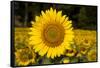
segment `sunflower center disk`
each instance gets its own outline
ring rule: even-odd
[[[60,34],[59,31],[60,30],[56,28],[58,27],[49,27],[47,31],[47,33],[45,33],[45,36],[48,41],[52,43],[55,42],[57,42],[59,38]]]
[[[32,57],[32,53],[28,53],[27,50],[25,53],[25,51],[21,53],[20,57],[23,62],[24,60],[24,62],[29,60],[32,59],[33,55]],[[23,55],[23,56],[22,57],[22,55]]]
[[[52,46],[56,46],[60,45],[63,41],[64,35],[64,29],[59,25],[60,26],[56,25],[48,25],[44,31],[44,39],[47,44],[46,45]]]

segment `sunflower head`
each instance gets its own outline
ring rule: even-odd
[[[69,49],[69,51],[67,48],[65,55],[69,57],[75,56],[77,52],[74,48],[73,49]]]
[[[66,15],[62,15],[62,11],[56,11],[56,9],[49,8],[51,9],[44,11],[46,12],[42,11],[41,10],[41,14],[40,16],[36,16],[35,20],[36,21],[32,22],[32,28],[29,29],[32,31],[28,33],[32,35],[31,36],[30,39],[29,44],[33,45],[33,50],[34,48],[35,52],[39,52],[37,53],[42,56],[46,55],[49,58],[53,58],[58,56],[58,58],[61,54],[62,56],[66,50],[67,49],[71,49],[71,45],[69,45],[73,43],[74,33],[73,35],[72,21],[70,21]]]
[[[93,49],[89,51],[87,55],[88,61],[96,61],[96,57],[97,57],[96,53],[97,53],[95,49]]]
[[[27,48],[23,49],[16,50],[18,51],[16,52],[15,53],[16,61],[18,65],[26,66],[27,65],[31,63],[35,63],[35,60],[36,56],[34,52],[34,51],[31,50]]]

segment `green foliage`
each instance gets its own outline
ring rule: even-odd
[[[70,63],[75,63],[79,62],[79,58],[75,57],[71,57],[70,59]]]
[[[15,14],[16,17],[18,17],[20,16],[20,20],[19,17],[17,20],[18,22],[16,22],[15,21],[15,26],[18,27],[24,27],[22,26],[26,27],[29,26],[27,27],[31,26],[31,23],[30,22],[35,20],[35,16],[39,16],[41,12],[42,9],[44,11],[50,8],[51,7],[55,8],[57,11],[60,10],[62,10],[63,14],[67,15],[73,22],[73,24],[74,28],[83,29],[96,29],[97,21],[97,7],[95,6],[89,6],[75,5],[56,4],[52,4],[40,3],[29,3],[19,2],[15,2],[15,6],[14,10],[16,11]],[[18,23],[19,22],[22,22],[20,23],[22,24]]]
[[[78,25],[80,28],[91,29],[96,29],[96,24],[97,26],[96,22],[97,23],[96,19],[97,15],[96,12],[96,8],[94,7],[81,7],[80,11],[78,15]]]
[[[86,14],[86,10],[85,12],[86,8],[84,7],[83,6],[80,10],[80,13],[78,14],[79,18],[78,17],[79,22],[79,26],[85,26],[87,22],[88,18]]]
[[[42,59],[42,64],[52,64],[51,59],[45,57],[43,58]]]

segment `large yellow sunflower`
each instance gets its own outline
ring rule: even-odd
[[[49,58],[60,57],[60,55],[63,55],[66,50],[67,49],[71,49],[71,44],[73,43],[74,33],[73,35],[72,21],[69,20],[67,16],[66,18],[66,15],[62,15],[62,11],[58,11],[57,13],[56,9],[49,8],[51,9],[49,10],[44,11],[46,12],[42,11],[41,10],[41,14],[40,16],[36,16],[35,20],[36,18],[35,22],[32,22],[32,28],[30,28],[31,30],[32,31],[28,34],[31,34],[29,45],[30,44],[34,46],[32,47],[36,50],[34,51],[39,53],[38,54],[42,56],[46,55]]]
[[[20,65],[25,66],[30,64],[31,63],[35,63],[36,53],[35,55],[34,51],[29,49],[30,48],[26,48],[24,49],[20,49],[15,52],[16,62],[19,66]]]

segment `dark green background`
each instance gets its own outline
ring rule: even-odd
[[[70,19],[71,20],[73,21],[73,27],[76,29],[84,29],[95,30],[97,27],[97,6],[92,6],[86,5],[88,6],[84,5],[78,5],[66,4],[62,4],[46,3],[38,3],[34,2],[36,3],[32,2],[20,2],[16,1],[18,2],[14,2],[14,12],[15,26],[18,27],[31,27],[31,23],[29,23],[33,20],[34,22],[35,16],[39,16],[41,14],[41,10],[45,11],[46,10],[51,8],[49,7],[52,7],[57,10],[57,11],[62,10],[63,14],[68,16]]]

